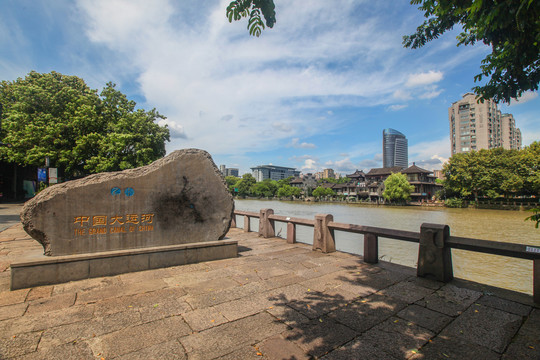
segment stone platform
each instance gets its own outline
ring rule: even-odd
[[[19,224],[0,233],[0,358],[7,359],[345,359],[540,359],[540,309],[533,304],[530,296],[458,280],[445,284],[416,277],[413,269],[387,263],[368,265],[358,256],[338,252],[327,254],[312,251],[310,245],[288,244],[280,238],[265,239],[238,229],[230,230],[226,238],[238,242],[239,257],[235,258],[131,273],[13,291],[9,291],[10,263],[17,262],[24,253],[42,246],[25,234]]]

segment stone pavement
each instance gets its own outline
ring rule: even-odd
[[[0,359],[7,359],[361,359],[540,359],[540,309],[532,304],[530,296],[461,281],[444,284],[415,277],[415,270],[387,263],[365,265],[359,256],[342,253],[322,254],[303,244],[290,245],[280,238],[264,239],[240,229],[231,229],[227,237],[240,241],[238,258],[167,268],[13,291],[9,291],[9,264],[25,251],[41,246],[25,234],[19,224],[0,233]]]

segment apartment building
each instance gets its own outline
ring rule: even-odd
[[[497,107],[496,103],[490,99],[486,100],[482,103],[478,103],[474,93],[466,93],[461,100],[455,102],[449,107],[448,112],[450,131],[451,154],[464,153],[474,150],[489,149],[500,147],[507,149],[521,149],[521,131],[516,127],[514,117],[510,114],[501,114]]]

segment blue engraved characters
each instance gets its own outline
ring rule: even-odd
[[[115,187],[111,188],[111,195],[113,196],[117,196],[122,194],[122,190],[118,187]],[[124,194],[128,197],[129,197],[133,196],[135,192],[133,188],[129,187],[128,187],[124,190]]]

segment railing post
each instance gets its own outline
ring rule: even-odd
[[[425,223],[421,225],[419,251],[418,259],[417,276],[422,277],[430,277],[442,282],[447,282],[453,279],[453,271],[451,253],[451,248],[445,245],[450,235],[450,231],[448,225],[433,224]]]
[[[373,264],[378,263],[378,236],[367,232],[364,236],[364,252],[363,259],[364,257],[364,262]]]
[[[536,304],[540,304],[540,259],[534,259],[533,262],[533,299]]]
[[[333,215],[327,214],[317,214],[315,217],[314,238],[313,241],[313,250],[320,249],[324,253],[336,252],[335,246],[334,230],[329,228],[328,225],[329,222],[333,221]]]
[[[287,243],[292,244],[296,243],[296,226],[294,223],[290,222],[288,222],[287,225]]]
[[[244,232],[250,232],[251,228],[250,230],[250,217],[246,215],[244,217]]]
[[[230,225],[230,228],[235,228],[237,227],[236,222],[236,215],[233,213],[235,212],[233,212]]]
[[[274,220],[269,219],[269,216],[274,214],[274,213],[273,209],[261,209],[260,211],[259,224],[259,236],[266,238],[274,237],[275,235]]]

